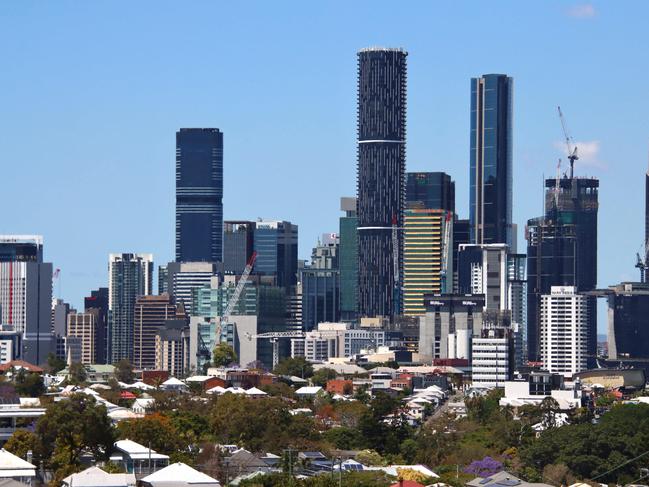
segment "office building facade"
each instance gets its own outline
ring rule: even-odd
[[[96,327],[95,348],[94,356],[96,364],[106,364],[108,356],[108,314],[109,292],[108,288],[100,288],[92,290],[90,296],[84,297],[84,312],[95,314]]]
[[[421,316],[425,313],[424,294],[451,293],[453,288],[453,260],[452,255],[453,215],[455,203],[454,183],[447,174],[438,172],[407,173],[406,184],[406,205],[403,230],[403,314],[411,316]]]
[[[511,380],[513,376],[515,360],[513,335],[511,329],[503,328],[484,328],[481,332],[479,337],[472,338],[471,364],[472,387],[504,387],[506,381]]]
[[[2,235],[0,239],[0,322],[12,326],[14,330],[22,335],[22,358],[30,363],[45,364],[48,354],[55,351],[55,345],[51,331],[52,276],[53,272],[52,264],[43,262],[43,236],[25,235]]]
[[[589,297],[579,294],[575,286],[552,286],[550,294],[541,295],[540,318],[540,357],[545,369],[552,373],[562,374],[565,378],[571,378],[575,374],[588,368],[589,343]]]
[[[224,245],[223,268],[224,272],[240,275],[244,270],[251,258],[254,250],[254,236],[256,223],[251,221],[224,221]]]
[[[81,363],[85,365],[97,364],[97,349],[98,329],[97,325],[98,319],[98,314],[92,311],[80,313],[74,312],[67,315],[67,335],[71,337],[75,337],[79,339],[81,343]]]
[[[340,276],[340,304],[341,320],[348,322],[356,319],[358,308],[358,221],[356,209],[357,199],[352,197],[341,197],[340,208],[345,215],[339,218],[339,259],[338,257]]]
[[[393,226],[402,227],[405,192],[406,116],[407,52],[401,49],[370,48],[361,50],[358,54],[358,154],[357,177],[358,247],[358,310],[360,316],[393,316],[400,313],[400,285],[398,273],[402,263],[402,239],[399,234],[394,249],[392,235]]]
[[[276,277],[276,285],[283,288],[289,288],[297,284],[298,250],[298,226],[286,221],[261,220],[256,222],[256,227],[254,231],[254,250],[257,254],[253,273],[260,275]]]
[[[176,134],[176,262],[221,262],[223,251],[223,133],[217,128],[182,128]]]
[[[163,328],[168,320],[178,319],[176,308],[168,294],[158,295],[152,295],[140,296],[136,298],[134,317],[133,344],[133,366],[137,369],[150,370],[155,368],[155,338],[158,331]]]
[[[470,221],[471,243],[478,244],[505,243],[515,249],[512,225],[512,212],[513,168],[512,158],[513,92],[513,79],[503,74],[488,74],[471,80],[470,191]]]
[[[122,253],[122,254],[109,254],[109,294],[108,319],[109,327],[109,362],[114,364],[123,358],[133,362],[134,322],[135,304],[138,297],[152,294],[153,254],[142,254]]]
[[[618,285],[609,287],[607,294],[608,306],[608,359],[649,359],[649,284],[625,282]]]
[[[193,307],[193,294],[196,290],[206,286],[209,286],[213,278],[218,277],[217,264],[209,262],[170,262],[167,266],[167,287],[168,293],[173,299],[175,304],[178,306],[182,305],[185,313],[191,316],[194,312]]]
[[[483,326],[483,311],[485,304],[485,295],[425,295],[426,313],[420,319],[419,353],[423,360],[429,360],[437,358],[449,358],[453,356],[449,352],[449,335],[454,334],[461,330],[466,330],[465,337],[469,339],[474,336],[479,336]]]

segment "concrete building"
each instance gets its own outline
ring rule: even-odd
[[[540,317],[540,345],[541,359],[548,372],[561,374],[568,377],[587,369],[588,349],[589,303],[589,297],[577,293],[576,286],[552,286],[551,293],[541,296]]]
[[[134,323],[135,304],[138,296],[152,295],[153,254],[142,254],[122,253],[122,254],[109,254],[109,307],[108,311],[109,327],[109,363],[115,363],[122,359],[133,361]]]
[[[472,355],[471,360],[472,370],[471,375],[473,387],[503,387],[506,381],[511,380],[514,370],[514,364],[515,360],[513,334],[512,330],[507,328],[487,328],[482,330],[480,336],[472,338]]]
[[[385,331],[376,329],[362,329],[354,328],[348,323],[333,323],[326,322],[318,324],[317,329],[307,332],[305,338],[291,339],[291,357],[303,356],[311,362],[324,362],[332,358],[350,358],[358,354],[363,350],[371,349],[375,350],[385,345]]]
[[[67,335],[73,337],[77,337],[81,343],[81,363],[85,365],[93,364],[97,363],[97,340],[98,336],[97,321],[98,312],[94,311],[82,313],[77,312],[68,314],[67,329]]]
[[[420,320],[419,353],[422,360],[428,361],[438,358],[451,358],[449,352],[449,335],[455,333],[459,330],[467,330],[471,336],[479,336],[483,326],[483,311],[485,304],[484,295],[472,295],[425,295],[426,313]]]
[[[191,367],[190,362],[190,328],[185,320],[167,320],[163,328],[158,330],[155,337],[155,370],[160,370],[169,371],[170,375],[174,377],[182,377],[189,373]]]
[[[0,324],[0,364],[8,363],[21,358],[22,348],[22,334],[14,329],[13,325]]]
[[[55,347],[51,330],[52,276],[53,272],[52,264],[43,262],[43,236],[27,235],[0,235],[0,323],[11,325],[23,336],[23,349],[22,358],[31,363],[41,364],[45,362],[49,353],[54,352]]]
[[[164,327],[167,320],[177,319],[176,308],[169,295],[165,294],[160,296],[151,295],[138,297],[135,304],[133,338],[133,367],[140,369],[155,369],[156,357],[156,349],[155,345],[157,332]]]

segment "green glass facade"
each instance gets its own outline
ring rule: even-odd
[[[356,216],[345,216],[340,218],[339,245],[340,292],[340,307],[341,319],[344,321],[354,321],[357,315],[358,303],[358,239],[357,232],[358,220]]]

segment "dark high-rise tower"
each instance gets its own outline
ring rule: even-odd
[[[645,175],[645,262],[645,266],[649,261],[649,170]],[[647,269],[642,272],[646,273]],[[645,280],[647,280],[646,277],[645,275]]]
[[[223,133],[214,128],[181,128],[176,135],[176,262],[191,262],[202,261],[213,262],[222,261],[223,245]]]
[[[471,80],[471,129],[470,152],[470,222],[471,242],[477,244],[505,243],[512,246],[515,238],[512,231],[512,107],[513,79],[503,74],[489,74]]]
[[[594,291],[597,284],[597,221],[599,180],[592,178],[573,178],[563,177],[557,186],[557,179],[546,179],[545,184],[545,215],[528,221],[526,237],[528,241],[527,254],[528,296],[527,319],[528,351],[529,359],[535,361],[539,359],[539,310],[542,294],[550,294],[551,286],[575,286],[578,292]],[[588,350],[591,362],[596,353],[596,305],[594,297],[589,297]]]
[[[357,175],[359,282],[358,296],[360,316],[391,316],[399,313],[399,287],[395,285],[394,258],[396,253],[398,266],[401,267],[401,237],[398,238],[398,248],[393,250],[392,237],[392,225],[402,226],[405,191],[406,96],[406,62],[407,52],[401,49],[370,48],[361,50],[358,54],[358,171]]]

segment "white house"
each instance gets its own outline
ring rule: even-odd
[[[160,487],[164,486],[185,487],[193,486],[200,487],[220,487],[220,483],[215,479],[190,467],[183,463],[179,462],[173,464],[145,477],[140,480],[142,487]]]

